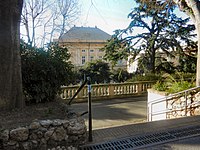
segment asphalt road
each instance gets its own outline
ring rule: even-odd
[[[114,99],[108,100],[104,100],[96,101],[92,102],[92,116],[93,120],[92,123],[93,129],[105,128],[110,127],[125,125],[129,124],[145,122],[147,118],[147,97],[146,95],[144,96],[134,96],[130,98]],[[71,109],[76,112],[80,114],[87,110],[88,108],[88,104],[86,103],[75,103],[71,105]],[[83,116],[86,120],[86,124],[88,121],[88,116],[87,114]]]

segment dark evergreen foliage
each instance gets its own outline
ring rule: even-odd
[[[82,79],[84,79],[86,77],[90,77],[91,79],[91,83],[93,84],[98,83],[96,84],[101,83],[106,83],[110,82],[110,71],[108,63],[98,60],[97,61],[89,62],[79,71],[81,75]]]
[[[111,71],[111,75],[110,76],[112,81],[117,83],[124,82],[131,78],[132,76],[132,74],[129,74],[126,70],[120,69],[116,69],[118,70],[113,70]]]
[[[167,54],[164,56],[174,57],[178,52],[178,54],[183,50],[182,45],[191,43],[194,36],[197,36],[193,32],[195,29],[194,25],[190,25],[188,22],[189,20],[188,18],[184,19],[177,17],[173,10],[175,9],[174,4],[151,1],[155,3],[154,5],[159,5],[158,9],[153,8],[147,3],[143,1],[138,1],[138,6],[134,8],[132,12],[128,16],[132,21],[126,29],[120,30],[116,30],[114,35],[112,39],[108,42],[104,49],[106,53],[105,58],[114,62],[118,59],[123,59],[121,58],[127,59],[128,56],[132,54],[133,58],[141,52],[145,54],[140,58],[144,59],[146,66],[142,65],[147,68],[144,71],[155,73],[156,69],[160,71],[163,67],[164,70],[168,69],[172,69],[172,64],[166,62],[160,63],[156,63],[164,59],[161,57],[157,57],[156,54],[161,52]],[[142,31],[134,35],[134,32],[139,29]]]
[[[52,43],[48,45],[48,49],[46,51],[43,49],[34,48],[22,41],[21,44],[21,54],[22,68],[22,72],[23,90],[27,100],[32,103],[36,103],[50,101],[54,100],[55,97],[59,91],[61,86],[70,83],[71,73],[72,66],[70,62],[67,62],[70,56],[67,49],[65,48],[60,47],[56,44]]]

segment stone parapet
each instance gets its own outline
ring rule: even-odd
[[[119,83],[101,84],[92,84],[91,87],[91,94],[92,100],[113,99],[111,98],[121,98],[130,97],[135,95],[139,95],[143,94],[147,92],[147,89],[150,89],[155,82],[153,81],[140,81],[138,82],[133,82]],[[74,86],[62,86],[61,88],[61,92],[60,96],[63,100],[70,101],[73,96],[79,88],[78,84]],[[88,95],[88,89],[86,85],[78,94],[75,98],[76,100],[76,102],[80,102],[87,101]]]

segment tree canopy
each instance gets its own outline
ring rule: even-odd
[[[145,53],[143,58],[142,56],[143,61],[147,64],[147,70],[154,73],[157,66],[156,60],[161,58],[156,56],[156,52],[163,52],[167,55],[173,55],[175,54],[170,52],[174,51],[178,52],[183,50],[181,45],[185,44],[187,45],[191,43],[192,39],[195,35],[192,31],[196,28],[188,23],[189,18],[183,19],[177,16],[174,12],[175,6],[173,5],[167,5],[164,3],[157,3],[153,4],[160,6],[156,9],[152,9],[147,3],[139,3],[128,16],[132,21],[126,29],[116,30],[112,38],[105,47],[104,49],[106,53],[105,58],[114,61],[117,59],[127,58],[131,54],[133,58],[141,52]],[[140,32],[136,34],[133,33],[137,30],[140,30]]]
[[[174,3],[175,4],[179,7],[179,9],[187,14],[193,22],[195,26],[197,33],[198,45],[197,62],[196,80],[196,86],[200,86],[200,1],[198,0],[162,0],[164,1],[159,1],[161,3],[165,3],[166,5],[170,4],[170,5]],[[158,1],[159,0],[150,0],[152,1],[146,0],[137,0],[137,2],[144,3],[145,3],[150,6],[156,9],[156,7],[155,3],[158,3]]]
[[[91,81],[93,84],[96,83],[100,83],[109,82],[110,80],[110,71],[108,63],[104,62],[100,60],[95,61],[89,62],[81,69],[80,68],[80,73],[86,77],[90,76],[91,77]],[[84,78],[83,76],[82,79]]]

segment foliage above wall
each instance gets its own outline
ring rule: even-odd
[[[182,73],[176,72],[176,73],[172,75],[168,74],[166,74],[162,75],[162,78],[156,82],[156,83],[153,87],[153,89],[160,91],[164,91],[168,93],[174,93],[178,92],[191,88],[195,86],[195,74],[189,73]]]
[[[150,74],[143,74],[145,75],[137,74],[133,74],[132,78],[128,80],[127,81],[127,82],[131,82],[144,81],[156,81],[160,79],[161,77],[161,75],[159,74],[154,74],[148,73]]]
[[[94,84],[95,83],[103,83],[107,82],[106,83],[110,81],[110,71],[108,63],[98,60],[96,61],[94,61],[86,63],[86,64],[83,68],[79,70],[81,74],[83,80],[84,78],[89,76],[91,78],[91,82]]]

